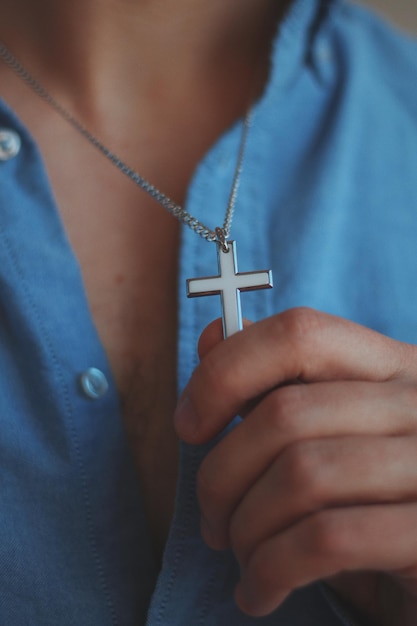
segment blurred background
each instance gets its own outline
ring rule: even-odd
[[[366,5],[378,11],[390,19],[402,28],[411,33],[417,36],[417,0],[360,0],[363,5]]]

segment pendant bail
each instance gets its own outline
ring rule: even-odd
[[[216,227],[215,229],[216,237],[216,242],[221,248],[224,253],[228,253],[229,251],[229,245],[227,241],[227,236],[224,229],[220,227]]]

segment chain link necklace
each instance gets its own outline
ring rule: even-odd
[[[47,90],[26,68],[0,40],[0,59],[30,88],[126,176],[167,210],[171,214],[205,240],[216,243],[219,273],[217,276],[187,279],[187,297],[194,297],[220,294],[222,303],[223,333],[225,338],[243,328],[240,300],[240,292],[272,287],[272,274],[270,270],[239,273],[237,265],[236,242],[228,240],[234,213],[243,166],[246,145],[252,118],[252,111],[250,107],[245,114],[235,170],[223,225],[211,229],[166,195],[127,164],[106,146],[50,94]]]

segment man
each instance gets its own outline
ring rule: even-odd
[[[417,155],[415,47],[360,10],[336,1],[298,0],[292,4],[262,0],[146,2],[6,0],[0,9],[2,63],[1,263],[2,471],[0,616],[3,623],[19,624],[252,624],[265,615],[264,624],[326,625],[358,623],[416,623],[417,504],[415,380],[417,376],[415,277],[416,191],[413,182]],[[246,317],[261,320],[222,342],[219,322],[206,328],[200,340],[201,365],[197,367],[196,344],[203,327],[219,314],[216,299],[185,300],[184,279],[213,274],[214,252],[229,254],[187,229],[129,180],[127,163],[197,220],[214,229],[236,208],[230,233],[239,245],[241,271],[272,266],[276,285],[271,293],[252,294],[244,303]],[[248,139],[240,121],[250,101],[255,101]],[[177,379],[183,392],[175,416],[176,430],[182,443],[179,459],[172,417],[177,400]],[[228,199],[234,178],[240,182],[236,204]]]

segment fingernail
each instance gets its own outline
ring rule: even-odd
[[[174,414],[174,422],[179,435],[185,439],[192,437],[196,434],[198,429],[197,418],[188,394],[182,396]]]

